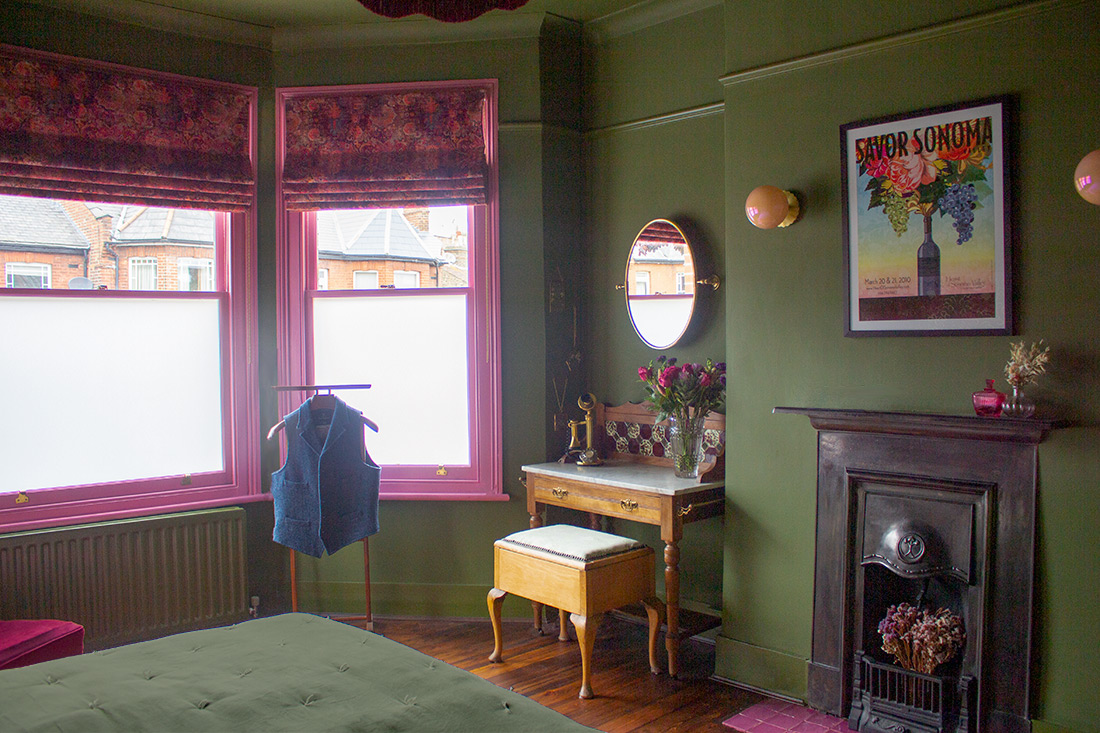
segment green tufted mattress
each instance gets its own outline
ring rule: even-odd
[[[287,614],[220,628],[203,630],[0,672],[0,732],[21,731],[377,731],[534,732],[543,733],[592,731],[533,701],[376,634],[309,614]]]

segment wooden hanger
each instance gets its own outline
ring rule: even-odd
[[[335,409],[336,397],[332,393],[332,389],[368,389],[372,386],[368,384],[347,385],[310,385],[274,386],[275,391],[319,391],[324,390],[326,394],[315,394],[311,403],[311,409]],[[285,428],[285,420],[281,420],[270,429],[267,435],[267,440],[273,439],[277,433]],[[361,415],[361,419],[364,424],[375,432],[379,431],[378,425],[370,419]]]

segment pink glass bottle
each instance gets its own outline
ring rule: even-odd
[[[972,398],[974,408],[977,415],[984,417],[997,417],[1001,415],[1002,409],[1002,404],[1006,395],[997,391],[994,387],[994,379],[986,379],[986,389],[973,393]]]

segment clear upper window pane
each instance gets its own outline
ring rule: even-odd
[[[93,289],[151,291],[217,291],[215,263],[215,212],[0,195],[0,263],[4,263],[6,288]]]
[[[468,259],[468,211],[466,207],[424,207],[418,208],[317,211],[317,226],[318,290],[382,289],[464,288],[469,286]]]

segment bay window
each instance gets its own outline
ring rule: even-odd
[[[336,390],[339,397],[379,425],[379,433],[367,432],[367,449],[381,468],[381,496],[385,499],[504,499],[501,474],[499,327],[495,146],[495,81],[286,89],[278,91],[279,191],[284,210],[279,254],[280,340],[280,381],[285,384],[371,384],[370,390]],[[285,415],[294,409],[308,394],[286,395],[280,407]]]

